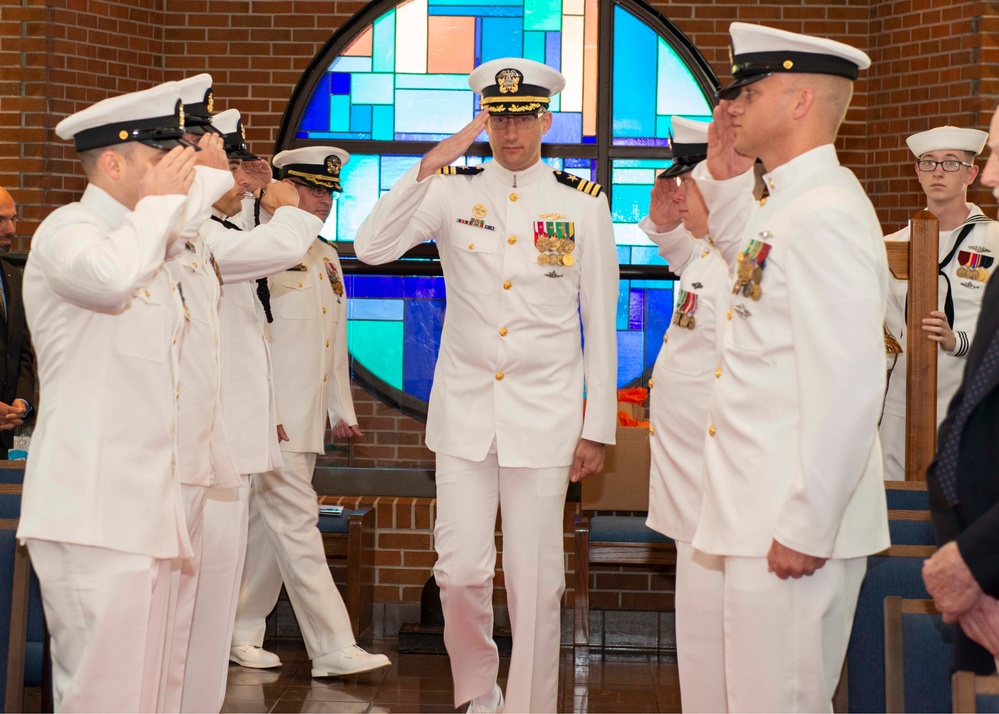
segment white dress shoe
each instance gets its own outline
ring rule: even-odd
[[[465,712],[471,714],[503,714],[504,708],[504,700],[502,692],[497,684],[489,694],[477,697],[470,702]]]
[[[282,664],[278,656],[258,646],[247,644],[232,646],[230,650],[230,661],[234,662],[244,667],[260,669],[264,669],[278,667]]]
[[[319,677],[338,676],[361,673],[389,666],[391,662],[385,655],[369,653],[355,645],[337,651],[320,656],[312,661],[311,677]]]

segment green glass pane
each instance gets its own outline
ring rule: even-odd
[[[659,84],[656,103],[656,111],[657,115],[678,114],[694,116],[711,116],[711,107],[702,91],[695,81],[689,70],[677,54],[663,39],[659,37],[658,46],[657,74]]]
[[[395,11],[393,10],[382,16],[374,22],[372,52],[373,72],[393,72],[395,68]]]
[[[561,20],[562,0],[524,0],[524,30],[539,30],[556,31],[561,29]]]
[[[394,107],[387,105],[379,105],[373,107],[372,116],[372,138],[375,140],[387,141],[392,139],[394,134]]]
[[[351,354],[380,379],[396,389],[402,389],[403,363],[402,343],[403,333],[403,322],[365,321],[350,320],[348,324],[348,348]]]
[[[545,59],[545,33],[541,32],[528,32],[524,31],[524,57],[536,61],[544,63]]]
[[[350,97],[346,95],[330,95],[330,132],[350,132]]]

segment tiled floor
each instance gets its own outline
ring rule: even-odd
[[[394,639],[363,643],[369,651],[385,653],[394,661],[391,667],[380,671],[342,678],[313,679],[310,675],[310,663],[304,650],[276,648],[284,666],[274,670],[251,670],[234,665],[230,666],[227,696],[222,712],[453,712],[452,689],[448,658],[437,655],[399,655]],[[560,670],[559,712],[680,712],[680,702],[675,659],[653,653],[593,653],[575,665],[572,650],[562,649]],[[504,686],[509,659],[501,659],[500,682]]]

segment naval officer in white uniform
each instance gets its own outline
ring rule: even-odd
[[[276,666],[277,656],[259,648],[263,641],[266,618],[277,602],[283,580],[305,641],[314,677],[341,676],[390,666],[385,655],[367,653],[357,645],[345,605],[331,576],[317,524],[318,504],[312,481],[317,456],[325,453],[324,434],[328,417],[334,438],[351,438],[360,434],[352,402],[346,337],[347,299],[337,250],[318,236],[318,229],[300,263],[268,279],[272,320],[268,326],[268,341],[272,358],[283,467],[253,475],[247,552],[230,657],[242,666]],[[299,196],[299,208],[324,221],[332,208],[332,194],[341,192],[340,169],[349,159],[347,152],[333,147],[308,147],[280,152],[273,161],[282,182],[294,186]],[[261,210],[261,223],[272,220]]]
[[[182,506],[177,447],[181,343],[185,321],[181,294],[163,262],[187,227],[201,225],[214,201],[233,185],[230,173],[195,167],[195,150],[185,141],[180,89],[175,81],[141,92],[106,99],[65,119],[55,127],[60,138],[73,139],[89,182],[80,201],[58,208],[37,228],[24,274],[24,305],[37,356],[41,396],[31,460],[27,466],[18,538],[26,541],[40,582],[51,641],[54,704],[57,711],[154,711],[159,707],[172,562],[192,555]]]
[[[944,126],[912,135],[905,142],[916,159],[915,172],[927,199],[926,208],[938,218],[940,231],[939,248],[938,309],[921,319],[922,334],[939,345],[937,361],[937,427],[944,421],[950,401],[961,383],[969,347],[974,336],[986,284],[996,267],[994,262],[999,252],[999,223],[985,216],[979,207],[967,202],[967,190],[980,172],[974,161],[984,148],[989,134],[981,130]],[[885,323],[904,351],[893,360],[880,430],[886,480],[905,480],[906,373],[908,282],[892,278]],[[909,241],[909,226],[889,236],[885,240]]]
[[[674,539],[677,552],[675,596],[677,652],[682,708],[684,712],[726,712],[722,615],[723,578],[721,557],[694,550],[692,542],[700,510],[703,485],[703,444],[715,371],[719,308],[731,288],[728,267],[709,235],[707,207],[689,173],[706,157],[708,124],[673,116],[671,142],[674,165],[660,174],[651,194],[649,214],[638,225],[659,248],[659,253],[680,278],[674,316],[654,365],[650,388],[650,433],[651,463],[648,526]]]
[[[359,230],[354,244],[359,258],[373,265],[391,261],[428,239],[436,239],[448,293],[447,311],[429,407],[426,442],[437,456],[436,578],[440,587],[445,619],[445,641],[451,660],[456,706],[469,702],[471,711],[500,711],[504,701],[496,680],[499,661],[493,638],[492,585],[496,562],[494,535],[497,508],[502,507],[503,563],[514,640],[506,694],[506,711],[555,712],[557,698],[560,603],[564,589],[563,512],[567,484],[601,470],[605,445],[614,442],[616,430],[616,311],[618,275],[613,229],[607,203],[599,185],[552,169],[540,160],[542,138],[551,125],[548,102],[566,83],[560,73],[540,63],[517,58],[493,60],[478,67],[468,80],[485,110],[465,128],[433,149],[383,196]],[[479,167],[453,166],[485,128],[494,158]]]
[[[881,230],[872,205],[853,173],[839,164],[833,144],[852,97],[852,80],[871,62],[865,53],[842,43],[744,23],[731,24],[734,82],[720,91],[709,139],[709,157],[692,174],[707,202],[712,236],[736,273],[729,299],[705,441],[705,492],[693,545],[700,550],[723,557],[726,682],[728,711],[829,711],[844,659],[867,556],[889,546],[881,453],[877,429],[885,383],[883,325],[889,277]],[[755,158],[763,161],[769,197],[757,203],[751,193]]]

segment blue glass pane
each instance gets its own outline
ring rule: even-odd
[[[303,116],[300,128],[306,130],[324,130],[328,129],[330,122],[330,103],[329,99],[328,88],[325,82],[321,81],[316,91],[311,98]]]
[[[359,320],[400,321],[404,319],[404,308],[405,302],[401,300],[369,299],[360,298],[355,295],[348,302],[348,318]]]
[[[644,370],[643,332],[639,331],[618,331],[617,335],[618,355],[618,386],[625,385],[640,378]]]
[[[395,115],[395,131],[399,134],[418,134],[425,133],[445,136],[455,133],[465,126],[472,114],[473,94],[472,90],[460,91],[426,90],[401,90],[396,90]]]
[[[629,281],[623,279],[619,284],[619,290],[616,314],[616,329],[620,331],[628,329],[630,313],[630,292]]]
[[[405,296],[405,281],[403,277],[395,276],[347,275],[345,280],[350,298],[400,298]]]
[[[543,141],[547,143],[555,143],[576,144],[580,143],[582,132],[582,113],[572,113],[560,112],[552,115],[553,121],[548,133],[544,136]]]
[[[405,279],[404,288],[405,298],[439,299],[443,300],[445,297],[445,287],[443,277],[413,277]]]
[[[628,329],[641,331],[644,327],[645,309],[645,291],[632,286],[629,292],[629,306]]]
[[[330,82],[330,94],[350,94],[350,84],[351,74],[336,72],[328,75]]]
[[[657,55],[657,35],[637,18],[621,8],[616,6],[614,18],[614,60],[613,81],[614,137],[636,137],[655,136],[656,84],[649,81],[635,81],[641,77],[649,77],[649,59]]]
[[[368,106],[352,106],[351,113],[350,126],[353,132],[370,133],[372,120],[372,107]]]
[[[406,305],[406,329],[404,334],[403,355],[404,366],[403,389],[409,394],[425,401],[429,400],[443,323],[443,300],[407,300]]]
[[[557,32],[548,32],[546,36],[545,63],[560,71],[561,67],[561,33]]]
[[[482,22],[482,63],[498,58],[522,56],[523,46],[523,31],[521,18],[483,17]],[[479,16],[485,14],[478,11]],[[518,8],[517,15],[521,14]]]
[[[663,337],[671,321],[673,309],[673,292],[672,288],[660,289],[655,288],[646,290],[645,343],[645,368],[648,369],[652,367],[662,345]]]

